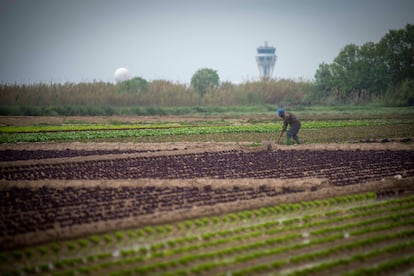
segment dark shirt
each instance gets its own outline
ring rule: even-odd
[[[284,112],[283,123],[283,127],[282,132],[284,132],[289,124],[291,126],[300,126],[301,123],[300,122],[292,113],[288,112]]]

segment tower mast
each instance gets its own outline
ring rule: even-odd
[[[276,52],[276,48],[268,45],[267,40],[264,45],[265,46],[259,46],[257,49],[256,61],[259,69],[260,74],[260,78],[263,80],[269,80],[272,76],[275,63],[276,63],[277,57],[275,53]]]

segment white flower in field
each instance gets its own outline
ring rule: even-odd
[[[398,174],[399,175],[395,175],[394,178],[398,180],[402,179],[402,175]]]

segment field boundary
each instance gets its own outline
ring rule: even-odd
[[[138,143],[130,142],[36,142],[38,143],[25,142],[13,144],[0,144],[0,150],[43,150],[64,151],[68,149],[73,150],[95,150],[99,149],[114,150],[152,150],[163,151],[176,150],[177,155],[181,150],[202,149],[207,152],[211,150],[216,150],[219,148],[227,149],[254,150],[262,150],[266,148],[256,145],[252,145],[252,142],[247,141],[243,142],[162,142],[156,143],[136,142]],[[414,143],[400,143],[396,142],[384,143],[314,143],[295,145],[276,144],[272,140],[274,149],[293,150],[381,150],[414,150]]]

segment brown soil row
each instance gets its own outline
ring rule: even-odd
[[[83,188],[100,188],[104,189],[109,188],[136,187],[190,187],[202,188],[208,186],[214,189],[220,188],[231,189],[235,186],[242,187],[252,187],[256,189],[263,185],[279,190],[284,187],[297,188],[305,188],[309,193],[312,186],[318,190],[332,186],[327,179],[319,178],[280,179],[257,179],[253,178],[227,179],[196,178],[192,179],[148,179],[142,179],[126,180],[122,179],[110,180],[49,180],[27,181],[10,181],[0,180],[0,191],[7,191],[14,188],[27,188],[34,190],[44,187],[59,189],[64,189],[69,187],[78,189]],[[386,180],[393,180],[392,177]]]
[[[156,143],[136,143],[130,142],[126,143],[118,142],[52,142],[27,143],[7,144],[0,144],[0,151],[5,150],[54,150],[58,151],[71,150],[118,150],[161,151],[183,151],[187,152],[204,150],[206,152],[224,150],[241,150],[248,151],[267,150],[270,143],[272,150],[414,150],[414,144],[392,143],[355,143],[343,144],[331,143],[317,144],[285,145],[279,145],[269,141],[263,141],[261,146],[256,146],[249,142],[178,142]]]
[[[252,121],[268,121],[270,120],[277,121],[278,119],[276,115],[250,115],[233,117],[235,116],[219,114],[221,115],[211,115],[205,116],[201,115],[193,116],[171,115],[165,116],[124,116],[120,115],[106,116],[0,116],[0,126],[16,126],[39,125],[59,125],[79,123],[86,124],[112,124],[116,123],[121,124],[140,124],[161,123],[180,122],[184,123],[186,122],[191,123],[200,121],[202,122],[215,121],[219,120],[229,123],[242,123]],[[328,114],[330,115],[318,115],[317,117],[324,119],[348,119],[348,116],[336,115]]]
[[[370,191],[385,194],[390,192],[394,195],[412,193],[414,192],[414,178],[400,179],[389,178],[383,181],[378,181],[342,187],[331,186],[323,180],[317,179],[309,179],[305,180],[301,179],[288,181],[284,183],[280,180],[268,179],[256,180],[258,179],[230,180],[204,179],[190,180],[161,180],[101,181],[53,181],[55,186],[77,187],[102,185],[103,184],[112,187],[118,187],[134,185],[150,185],[145,181],[150,181],[152,185],[198,185],[211,185],[217,187],[238,185],[244,182],[244,185],[255,184],[262,182],[280,188],[284,185],[319,185],[317,190],[311,192],[307,191],[279,196],[277,198],[266,197],[250,200],[235,201],[216,204],[212,206],[195,206],[189,209],[180,209],[168,212],[157,212],[152,214],[90,223],[74,225],[69,227],[60,227],[57,223],[54,229],[50,229],[45,231],[39,231],[13,236],[2,236],[0,239],[0,247],[5,248],[12,248],[40,243],[55,240],[59,240],[123,229],[133,228],[148,225],[167,223],[203,216],[220,215],[225,213],[250,209],[277,205],[283,203],[287,203],[298,202],[306,200],[323,199],[329,197],[366,192]],[[44,181],[36,181],[32,182],[10,182],[8,183],[2,182],[1,186],[7,189],[13,189],[13,187],[31,187],[38,188],[48,183]]]
[[[144,117],[140,116],[0,116],[0,125],[26,126],[27,125],[55,125],[70,124],[74,122],[79,122],[93,124],[113,124],[114,122],[121,123],[126,123],[130,124],[135,123],[153,123],[160,122],[158,123],[175,121],[184,122],[202,121],[222,119],[222,116],[218,117],[210,116],[206,117],[200,116],[147,116]]]
[[[389,143],[385,144],[311,144],[293,145],[289,146],[285,145],[277,145],[268,141],[263,141],[261,146],[253,148],[249,142],[238,143],[226,142],[219,143],[215,142],[188,142],[166,143],[109,143],[105,142],[99,143],[83,143],[79,142],[63,143],[50,142],[44,143],[29,143],[7,144],[0,144],[0,151],[16,150],[23,151],[35,151],[39,150],[52,151],[65,151],[69,150],[88,151],[106,150],[127,151],[137,151],[137,153],[109,154],[110,155],[94,155],[47,159],[24,160],[0,162],[0,167],[19,166],[38,164],[50,164],[76,162],[99,160],[106,160],[132,158],[148,156],[164,156],[179,155],[208,152],[215,152],[235,150],[245,152],[285,150],[294,150],[299,151],[304,150],[317,151],[321,150],[332,151],[347,151],[370,150],[388,150],[397,151],[401,150],[414,151],[414,144]]]

